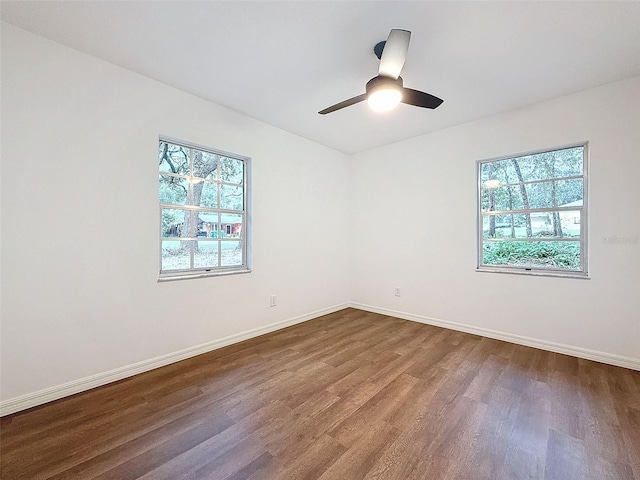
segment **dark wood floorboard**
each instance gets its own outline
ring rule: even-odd
[[[295,480],[420,479],[450,480],[552,479],[640,480],[640,372],[620,368],[358,310],[348,309],[1,419],[0,424],[0,462],[2,479],[134,479]]]

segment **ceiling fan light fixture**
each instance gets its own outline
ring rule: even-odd
[[[367,101],[371,109],[378,112],[386,112],[396,107],[400,102],[403,94],[398,89],[392,88],[380,88],[369,94],[367,98]]]
[[[395,79],[378,76],[373,79],[367,84],[366,93],[367,102],[372,110],[380,112],[388,111],[394,108],[401,102],[403,89],[401,78]]]

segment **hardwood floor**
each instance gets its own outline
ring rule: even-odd
[[[640,480],[640,372],[634,371],[352,309],[342,311],[1,419],[1,468],[3,479],[261,479],[363,479],[479,479]]]

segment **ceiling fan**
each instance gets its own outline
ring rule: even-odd
[[[367,82],[366,87],[366,93],[359,95],[326,108],[317,113],[324,115],[366,100],[372,109],[379,111],[392,110],[399,102],[424,108],[434,109],[444,102],[443,100],[430,94],[404,87],[400,73],[404,65],[409,45],[411,32],[406,30],[392,29],[386,41],[379,42],[374,48],[374,52],[380,60],[378,75]]]

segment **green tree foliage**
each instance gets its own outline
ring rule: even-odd
[[[483,245],[483,264],[490,265],[535,266],[580,270],[580,246],[578,242],[488,242]]]

